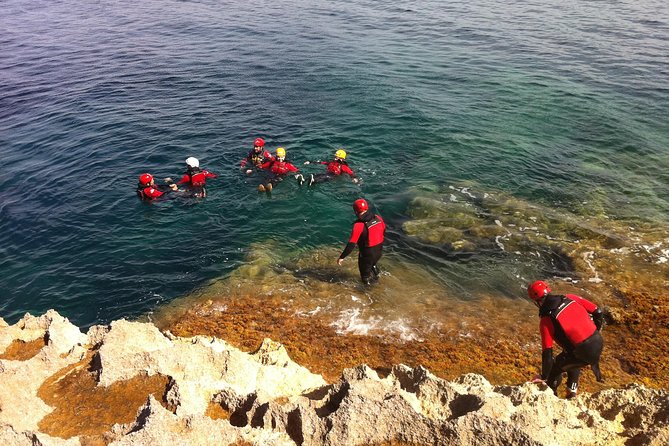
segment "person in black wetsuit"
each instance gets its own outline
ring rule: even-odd
[[[603,339],[600,332],[603,325],[603,314],[598,306],[584,298],[574,294],[552,295],[549,285],[542,281],[536,281],[528,286],[528,295],[539,308],[540,330],[542,341],[542,372],[540,377],[535,377],[534,382],[544,381],[556,394],[562,379],[563,372],[567,374],[567,398],[576,397],[581,369],[589,364],[598,382],[602,382],[602,378],[599,363],[603,347]],[[553,358],[553,341],[557,342],[563,350],[557,357]]]
[[[358,263],[359,270],[362,282],[367,285],[378,280],[379,275],[379,271],[376,265],[382,255],[382,249],[385,236],[386,226],[382,218],[378,215],[369,212],[369,207],[367,201],[363,199],[357,199],[352,206],[357,216],[357,220],[354,224],[351,236],[344,250],[337,260],[338,265],[342,264],[344,259],[351,253],[357,244],[359,248]]]

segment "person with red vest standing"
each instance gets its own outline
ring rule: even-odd
[[[369,285],[378,280],[379,274],[377,263],[382,255],[382,249],[384,241],[386,228],[385,222],[380,216],[369,211],[369,206],[366,200],[362,199],[358,199],[352,205],[357,217],[349,240],[344,250],[339,257],[337,261],[338,265],[342,264],[344,259],[351,253],[357,244],[359,249],[358,264],[361,279],[364,284]]]
[[[539,308],[540,328],[542,343],[542,371],[540,377],[536,377],[534,381],[544,381],[556,394],[565,371],[567,375],[567,398],[572,398],[576,396],[581,369],[589,364],[598,382],[603,381],[599,365],[600,358],[603,348],[603,339],[600,332],[603,325],[603,314],[598,306],[582,297],[575,294],[553,295],[548,284],[543,281],[536,281],[528,286],[528,295]],[[553,344],[555,340],[562,348],[562,352],[553,359]]]

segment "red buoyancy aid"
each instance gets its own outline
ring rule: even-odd
[[[382,218],[378,215],[374,215],[374,217],[367,221],[361,222],[365,225],[366,231],[363,232],[359,241],[360,246],[363,247],[369,248],[383,243],[386,226]]]
[[[269,167],[272,172],[279,175],[283,175],[288,173],[288,172],[292,171],[296,172],[298,170],[291,163],[284,161],[272,160]]]
[[[562,344],[566,341],[574,347],[587,339],[596,331],[596,327],[590,316],[586,308],[578,302],[569,298],[568,296],[564,296],[557,307],[549,311],[547,315],[552,322],[555,332],[555,338],[565,349],[571,346]]]

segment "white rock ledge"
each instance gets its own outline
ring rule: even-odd
[[[0,360],[0,445],[80,445],[79,438],[61,439],[38,432],[38,422],[53,410],[36,396],[41,384],[60,369],[83,359],[88,351],[94,350],[99,387],[142,375],[160,374],[171,378],[166,398],[177,411],[173,414],[150,396],[132,424],[114,426],[105,436],[111,445],[226,445],[245,442],[255,445],[357,445],[395,442],[416,445],[627,445],[669,445],[669,394],[663,390],[653,390],[637,385],[582,395],[571,401],[557,399],[551,391],[529,384],[518,386],[492,386],[483,376],[468,374],[448,383],[420,367],[395,366],[390,375],[384,378],[365,365],[343,371],[340,381],[331,384],[292,361],[282,345],[267,339],[255,354],[247,354],[218,339],[205,337],[181,338],[163,334],[152,324],[118,320],[108,326],[92,326],[86,335],[52,309],[39,318],[28,315],[11,327],[0,320],[0,354],[15,340],[28,341],[43,338],[48,342],[35,357],[25,361]],[[213,401],[231,414],[228,420],[213,420],[204,414]]]

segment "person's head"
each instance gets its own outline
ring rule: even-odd
[[[199,161],[198,159],[193,157],[188,157],[185,162],[188,168],[191,169],[199,168]]]
[[[347,155],[345,151],[344,150],[340,148],[335,153],[335,159],[337,160],[341,160],[341,161],[345,160]]]
[[[282,147],[280,147],[276,149],[276,156],[279,161],[284,161],[286,156],[286,152],[284,148]]]
[[[256,138],[254,142],[254,150],[256,153],[260,153],[263,149],[265,144],[265,141],[261,138]]]
[[[356,214],[356,215],[360,216],[367,212],[369,208],[369,206],[366,200],[362,199],[359,199],[353,202],[353,209]]]
[[[152,175],[148,173],[143,173],[145,174],[140,175],[139,180],[140,185],[146,187],[147,187],[154,184],[154,179]]]
[[[544,281],[538,280],[529,285],[527,289],[528,295],[531,300],[538,306],[541,306],[546,296],[550,294],[551,290],[548,284]]]

